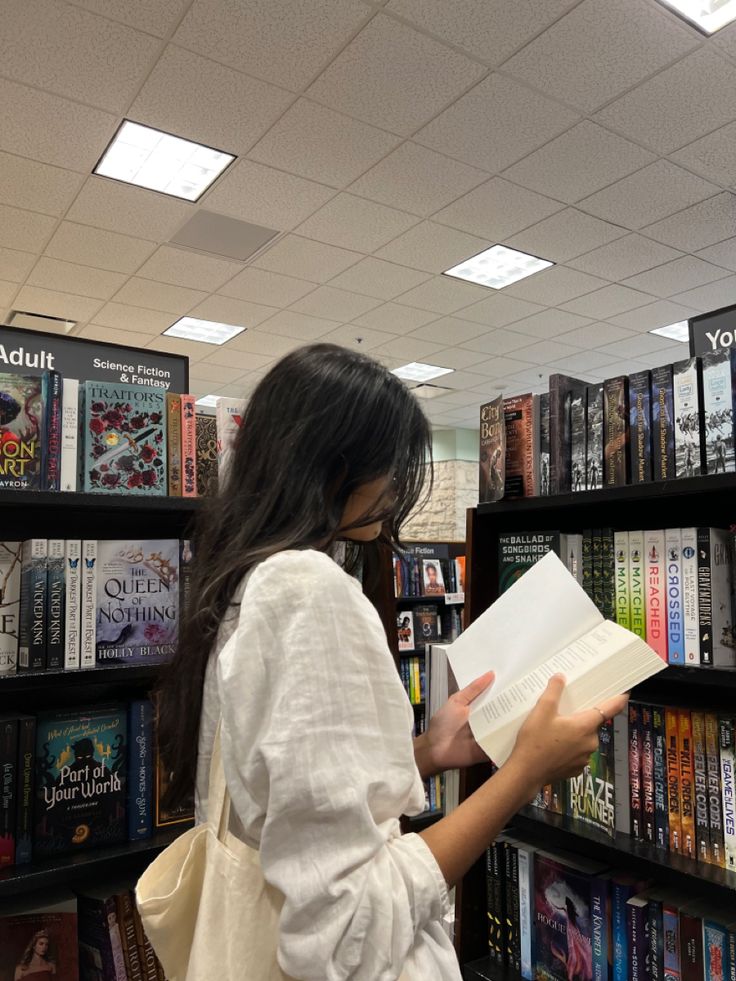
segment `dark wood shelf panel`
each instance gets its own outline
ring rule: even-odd
[[[64,885],[92,874],[107,877],[131,871],[136,872],[155,858],[157,854],[174,841],[190,825],[182,824],[158,832],[150,839],[138,842],[127,842],[69,855],[58,856],[44,861],[11,868],[0,873],[0,901],[37,890],[60,885]]]
[[[0,506],[6,514],[8,509],[44,509],[53,508],[63,514],[69,511],[85,508],[102,511],[193,512],[200,510],[206,498],[166,497],[60,492],[0,490]]]
[[[430,605],[435,604],[443,606],[461,606],[464,604],[458,603],[445,604],[445,594],[438,595],[402,596],[395,596],[396,604],[409,604],[413,603]]]
[[[509,976],[508,972],[489,957],[484,957],[464,965],[462,970],[465,981],[509,981]],[[518,975],[514,975],[517,981],[518,981]]]
[[[61,689],[76,688],[80,686],[125,685],[153,681],[158,677],[163,665],[114,665],[114,666],[66,671],[54,671],[30,672],[0,677],[0,697],[6,693],[16,693],[50,687]]]

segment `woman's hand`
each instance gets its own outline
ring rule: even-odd
[[[494,673],[490,672],[477,679],[465,688],[451,696],[445,704],[431,719],[427,731],[414,740],[415,758],[420,773],[424,779],[437,773],[450,769],[463,767],[482,762],[488,762],[488,758],[475,741],[468,722],[471,702],[481,694],[493,683]]]

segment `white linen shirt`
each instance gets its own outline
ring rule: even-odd
[[[420,813],[424,805],[423,785],[414,760],[412,737],[413,712],[395,668],[380,619],[358,584],[325,554],[310,550],[282,552],[262,562],[246,577],[242,605],[223,625],[205,680],[197,778],[197,820],[205,817],[209,766],[217,721],[222,718],[222,754],[225,775],[241,838],[259,851],[265,879],[284,894],[278,954],[281,969],[299,981],[437,981],[461,981],[455,952],[440,923],[448,908],[447,887],[435,858],[418,834],[400,835],[399,815]]]

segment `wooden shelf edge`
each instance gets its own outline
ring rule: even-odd
[[[163,496],[144,496],[105,494],[90,494],[77,492],[24,491],[0,489],[0,506],[18,508],[57,508],[63,510],[74,510],[87,507],[99,510],[115,510],[179,512],[196,512],[202,508],[207,498],[190,498]]]
[[[60,671],[39,671],[0,676],[0,696],[5,693],[44,688],[50,686],[57,686],[63,688],[80,685],[117,684],[134,683],[140,681],[155,680],[166,664],[154,665],[116,665],[105,667]]]

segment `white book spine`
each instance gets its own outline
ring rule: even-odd
[[[629,531],[629,575],[630,597],[630,630],[646,641],[646,615],[644,577],[645,573],[644,550],[644,531]]]
[[[630,834],[631,828],[630,789],[628,713],[622,713],[614,717],[613,724],[614,754],[614,799],[615,829],[616,833]]]
[[[682,528],[681,537],[683,618],[685,651],[685,663],[691,665],[700,665],[698,568],[697,549],[697,528]]]
[[[67,540],[65,547],[65,651],[64,666],[65,670],[74,670],[80,668],[81,586],[82,571],[81,540]]]
[[[730,718],[719,718],[719,733],[721,768],[721,777],[724,837],[724,850],[727,870],[732,872],[736,871],[736,805],[734,779],[734,751],[732,722]]]
[[[629,533],[625,531],[616,531],[614,535],[614,564],[615,586],[615,602],[616,622],[627,629],[631,628],[630,603],[629,547]]]
[[[535,976],[532,955],[532,947],[533,925],[532,917],[533,891],[533,869],[534,859],[531,847],[520,843],[517,848],[518,862],[518,877],[520,908],[520,921],[519,925],[521,954],[521,977],[527,981],[533,981]]]
[[[685,652],[682,573],[682,551],[681,530],[677,528],[669,528],[665,533],[666,580],[667,586],[667,647],[668,663],[678,665],[685,665]]]
[[[61,451],[60,490],[72,492],[77,491],[78,467],[78,420],[79,398],[79,380],[70,378],[63,378],[61,433]]]
[[[81,643],[80,668],[93,668],[96,664],[96,612],[97,540],[85,540],[82,545],[82,576],[81,589],[82,593],[81,610]]]
[[[710,532],[711,544],[710,552],[711,566],[711,590],[713,641],[713,665],[717,667],[736,667],[736,652],[733,647],[732,582],[730,532],[722,529],[712,528]]]

